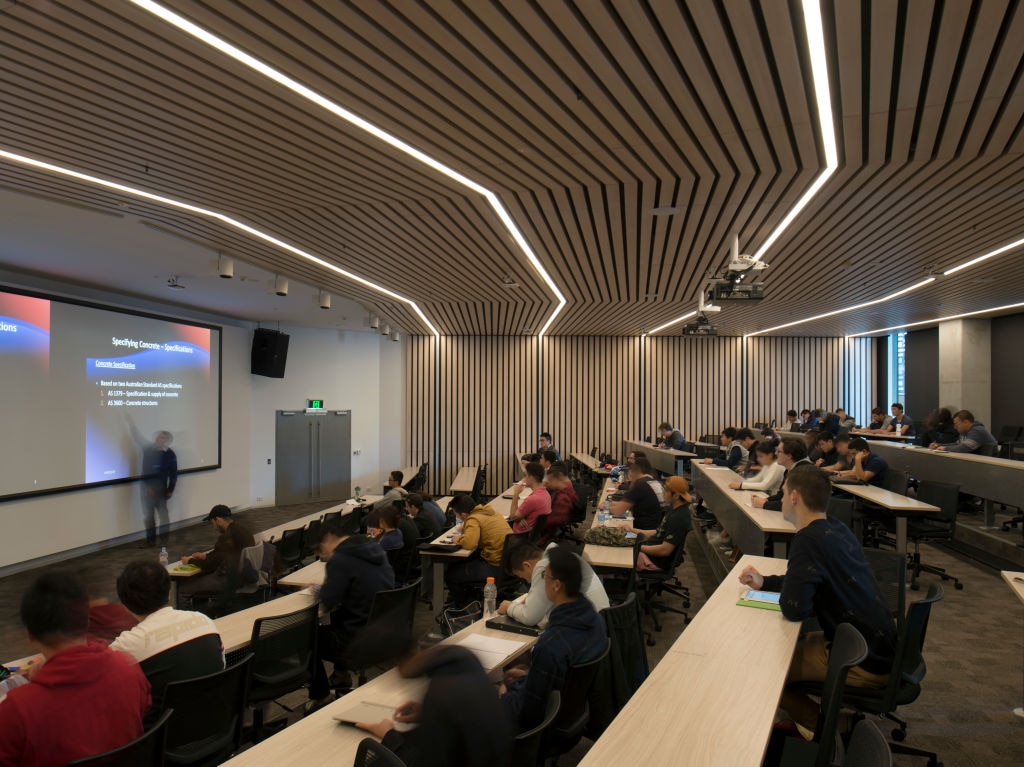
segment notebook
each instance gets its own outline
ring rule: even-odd
[[[737,602],[737,605],[782,612],[779,602],[780,598],[780,593],[755,590],[751,589],[746,592]]]

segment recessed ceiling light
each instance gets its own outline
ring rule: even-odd
[[[650,213],[655,216],[667,216],[674,215],[680,212],[680,208],[673,206],[661,206],[650,209]]]

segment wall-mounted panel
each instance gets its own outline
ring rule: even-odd
[[[643,433],[634,436],[656,436],[656,426],[663,421],[668,421],[681,431],[687,439],[693,441],[705,434],[718,434],[725,426],[743,426],[742,373],[742,339],[738,337],[670,337],[647,337],[645,353],[645,396]]]
[[[577,451],[589,453],[594,447],[619,459],[623,437],[635,436],[638,425],[641,398],[639,354],[641,340],[635,337],[600,337],[566,336],[544,338],[543,343],[541,428],[551,433],[564,458]]]

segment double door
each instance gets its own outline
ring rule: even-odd
[[[343,500],[351,497],[351,411],[330,411],[312,414],[301,411],[280,411],[276,412],[276,505],[285,505],[322,500],[326,501]]]

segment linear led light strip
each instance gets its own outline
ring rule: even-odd
[[[853,338],[866,336],[913,327],[937,323],[994,312],[1015,309],[1024,308],[1024,302],[1018,303],[958,314],[939,318],[872,330],[854,334],[847,335],[846,338]]]
[[[753,260],[760,260],[783,232],[818,193],[827,180],[838,169],[838,154],[833,122],[825,46],[818,0],[802,0],[806,37],[811,58],[812,74],[819,118],[819,130],[825,153],[825,168],[753,255]],[[647,332],[655,333],[692,317],[697,313],[693,311]]]
[[[0,149],[0,157],[33,167],[67,176],[92,184],[146,199],[216,220],[271,244],[403,303],[409,305],[436,337],[440,336],[439,332],[430,322],[415,302],[381,286],[343,269],[260,230],[226,215],[190,204],[105,179],[85,174],[46,162]]]
[[[157,3],[150,0],[132,0],[136,5],[274,81],[417,160],[483,196],[491,206],[516,243],[557,299],[558,304],[537,335],[543,336],[555,318],[565,306],[566,300],[542,265],[502,204],[494,193],[472,180],[284,74]]]

